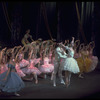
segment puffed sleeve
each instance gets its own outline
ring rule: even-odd
[[[8,68],[11,68],[11,64],[8,64]]]
[[[68,50],[70,48],[67,46],[65,46],[66,50]]]

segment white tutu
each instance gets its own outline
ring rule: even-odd
[[[69,71],[73,73],[79,73],[80,72],[77,62],[74,58],[70,57],[66,58],[64,63],[63,66],[64,64],[63,70],[65,70]]]

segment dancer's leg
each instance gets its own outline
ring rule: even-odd
[[[53,86],[56,86],[56,76],[58,69],[58,62],[54,62],[54,66],[53,77]]]
[[[59,66],[58,73],[58,75],[62,84],[66,84],[65,83],[62,76],[62,66]]]
[[[37,76],[36,72],[31,73],[34,75],[36,85],[38,82]]]
[[[71,73],[72,72],[66,71],[65,72],[65,78],[67,87],[68,87],[70,83]]]
[[[53,80],[53,71],[51,74],[51,80]]]

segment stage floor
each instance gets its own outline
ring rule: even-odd
[[[58,78],[57,79],[57,86],[55,87],[54,88],[51,79],[50,81],[50,76],[47,76],[47,79],[38,78],[39,82],[40,83],[36,84],[35,85],[34,80],[31,82],[25,81],[25,83],[26,87],[19,92],[21,96],[20,97],[16,97],[12,95],[8,95],[1,93],[0,95],[0,99],[69,99],[86,98],[100,98],[100,63],[99,63],[96,69],[92,72],[84,74],[84,78],[83,79],[79,78],[77,74],[72,74],[71,79],[71,83],[69,87],[67,87],[64,85],[60,84],[60,82]]]

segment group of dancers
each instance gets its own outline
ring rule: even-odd
[[[83,78],[82,74],[85,73],[87,73],[93,71],[96,67],[98,63],[98,57],[93,55],[93,50],[95,46],[95,44],[93,41],[88,44],[80,43],[80,40],[76,40],[76,42],[74,37],[73,36],[71,42],[68,41],[70,40],[65,40],[65,42],[52,40],[45,40],[43,41],[40,37],[38,40],[34,40],[33,41],[32,36],[29,35],[30,30],[28,30],[25,35],[22,41],[22,43],[23,45],[16,46],[12,48],[8,48],[6,47],[1,49],[0,54],[0,91],[3,92],[14,93],[14,95],[19,96],[21,96],[16,92],[25,87],[24,79],[25,80],[27,80],[32,81],[34,77],[35,81],[35,84],[38,84],[39,80],[38,81],[38,77],[42,77],[46,79],[48,74],[52,75],[51,76],[51,81],[53,81],[53,85],[55,88],[56,84],[56,78],[58,72],[58,75],[62,84],[66,85],[68,87],[70,83],[71,76],[71,72],[72,73],[78,74],[80,78]],[[32,42],[29,42],[27,39],[30,37],[32,40]],[[63,70],[65,74],[64,73],[65,81],[63,78],[62,72]],[[26,77],[29,75],[31,77]]]

